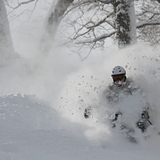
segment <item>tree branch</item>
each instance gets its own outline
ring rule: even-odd
[[[104,18],[95,24],[95,25],[87,27],[88,29],[97,27],[101,25],[102,23],[106,22],[106,19],[110,17],[110,16],[114,14],[114,12],[112,12],[112,13],[108,15]],[[113,28],[114,28],[112,24],[110,24]],[[108,23],[108,22],[107,21],[107,23]]]
[[[36,1],[35,3],[37,3],[38,2],[38,0],[28,0],[29,1],[21,2],[21,3],[18,3],[18,5],[15,7],[10,6],[8,3],[6,4],[9,8],[12,8],[12,10],[8,13],[8,15],[11,14],[15,10],[18,8],[22,5],[28,4],[30,3]],[[36,5],[36,4],[35,4]],[[35,7],[34,8],[35,8]]]
[[[107,4],[112,4],[113,2],[113,0],[98,0],[102,3]]]
[[[27,4],[31,2],[34,2],[36,0],[29,0],[29,1],[18,3],[19,4],[15,7],[11,7],[8,3],[7,5],[14,10],[18,8],[22,5]]]
[[[141,28],[146,26],[155,25],[160,25],[160,21],[156,22],[145,22],[141,24],[137,25],[137,28]]]
[[[79,42],[79,44],[82,43],[84,44],[89,43],[94,43],[105,39],[112,36],[112,35],[116,34],[116,31],[111,32],[113,33],[107,34],[103,34],[103,35],[92,40],[85,41],[81,42]]]

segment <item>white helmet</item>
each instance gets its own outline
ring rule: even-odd
[[[120,66],[117,66],[113,68],[111,76],[124,74],[125,76],[126,72],[124,68]]]

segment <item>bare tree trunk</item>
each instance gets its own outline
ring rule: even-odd
[[[128,45],[136,41],[136,31],[135,16],[134,5],[133,0],[114,0],[113,2],[114,10],[116,14],[116,20],[117,36],[118,44],[120,48],[124,46]]]
[[[3,0],[1,0],[0,3],[0,56],[1,58],[0,65],[2,65],[13,56],[14,52],[13,45],[10,32],[8,19],[5,6]]]
[[[52,33],[52,37],[54,37],[56,33],[58,27],[62,19],[65,12],[68,8],[70,5],[74,0],[58,0],[57,4],[55,6],[54,10],[53,10],[48,18],[48,22],[46,28],[46,29],[49,34]]]
[[[57,31],[59,25],[62,19],[64,14],[70,5],[74,0],[58,0],[55,2],[57,3],[51,6],[54,8],[51,8],[51,12],[50,12],[48,17],[47,20],[45,30],[45,35],[43,35],[42,40],[42,42],[41,40],[43,46],[42,50],[46,52],[50,49],[50,47],[52,44],[54,40],[55,35]]]

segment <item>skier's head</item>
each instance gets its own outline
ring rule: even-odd
[[[120,66],[115,66],[112,71],[112,74],[111,75],[113,79],[113,81],[116,85],[120,86],[124,85],[123,84],[126,80],[126,72],[124,68]]]

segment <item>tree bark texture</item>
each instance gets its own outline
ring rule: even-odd
[[[117,38],[119,47],[120,47],[131,44],[132,39],[130,35],[131,29],[131,24],[129,11],[130,7],[130,0],[114,0],[113,3],[114,10],[116,15],[116,22],[117,36],[116,34]]]

